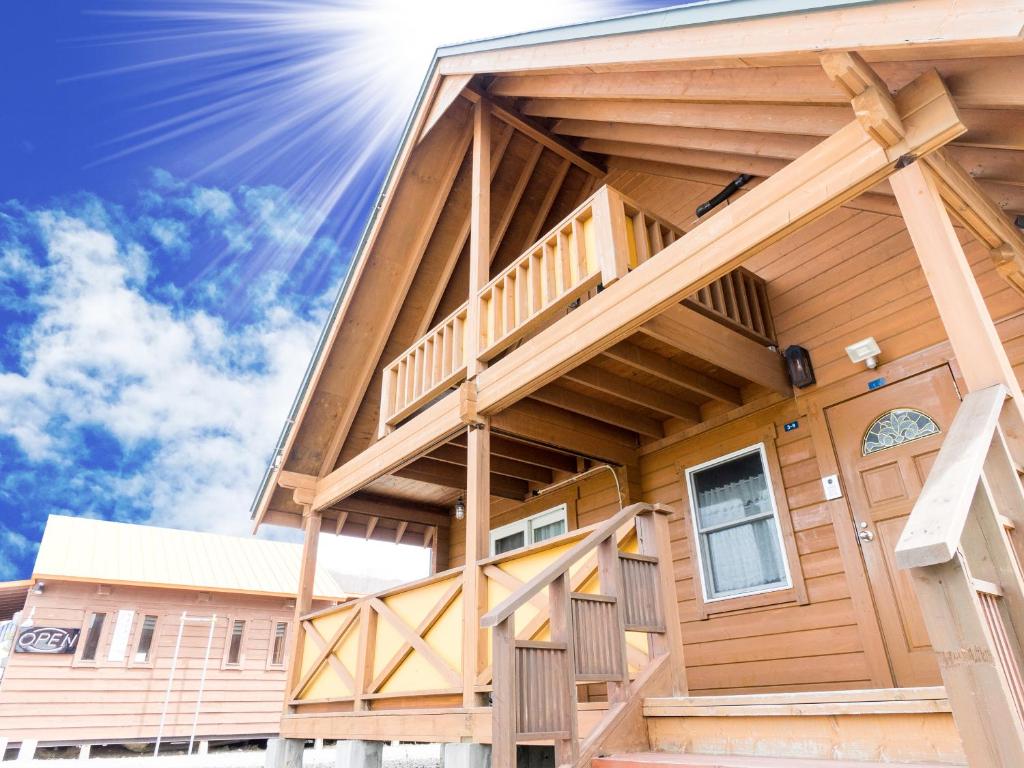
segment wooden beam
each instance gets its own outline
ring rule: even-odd
[[[628,342],[621,342],[604,351],[604,355],[616,361],[690,391],[699,396],[714,399],[732,405],[741,405],[743,401],[740,391],[736,388],[719,380],[675,362],[647,349]]]
[[[857,119],[869,134],[884,147],[891,147],[902,141],[904,129],[887,85],[856,51],[827,51],[821,55],[822,66],[829,78],[849,97]]]
[[[563,158],[562,162],[557,171],[555,177],[550,184],[543,200],[537,208],[529,229],[522,245],[522,250],[528,248],[532,243],[536,242],[541,234],[541,229],[548,216],[561,189],[571,165],[570,161]]]
[[[644,325],[641,332],[682,351],[707,360],[722,369],[786,396],[792,396],[792,387],[786,374],[781,356],[776,352],[750,339],[695,311],[676,304]]]
[[[396,532],[395,543],[400,544],[406,532],[408,525],[407,521],[401,521],[398,528]]]
[[[648,437],[661,438],[665,436],[663,424],[658,420],[596,398],[584,395],[556,384],[550,384],[533,393],[532,399],[635,432]]]
[[[421,458],[400,469],[395,470],[392,474],[396,476],[459,490],[467,491],[467,468],[429,458]],[[529,494],[529,485],[524,481],[491,472],[491,491],[496,497],[522,501]]]
[[[422,504],[380,496],[364,494],[357,494],[333,504],[332,509],[337,510],[339,515],[351,513],[382,518],[416,523],[429,526],[447,526],[450,520],[448,511],[441,507],[429,504]]]
[[[373,534],[374,530],[379,522],[379,518],[375,517],[370,517],[367,522],[365,532],[364,539],[369,540]]]
[[[667,100],[698,103],[719,102],[733,103],[752,102],[752,110],[763,104],[812,104],[839,105],[848,101],[817,65],[760,67],[756,66],[653,70],[640,74],[635,71],[536,75],[503,75],[495,78],[488,89],[491,94],[508,98]],[[880,77],[894,87],[901,87],[926,71],[936,69],[948,81],[954,101],[961,107],[994,108],[1024,108],[1024,92],[1014,85],[1024,82],[1024,60],[1020,56],[953,59],[878,61],[871,64]]]
[[[1020,292],[1024,293],[1024,235],[984,191],[973,177],[943,149],[926,157],[923,161],[932,173],[941,198],[947,207],[972,233],[977,239],[988,247],[992,253],[999,273]]]
[[[546,485],[553,482],[553,475],[550,469],[496,455],[492,451],[491,462],[492,471],[503,476],[539,483]],[[447,445],[441,446],[429,453],[426,457],[463,467],[468,466],[467,449],[463,446],[450,441]]]
[[[423,123],[417,140],[421,142],[459,96],[471,79],[472,75],[459,75],[447,76],[442,79],[438,87],[429,111]]]
[[[444,56],[439,60],[439,71],[445,74],[485,72],[499,74],[574,67],[605,71],[620,67],[632,69],[664,67],[669,62],[676,66],[701,67],[751,67],[760,64],[813,62],[813,52],[825,50],[870,49],[879,58],[942,57],[952,51],[984,50],[991,55],[1000,55],[1004,49],[1018,50],[1024,15],[1015,2],[994,7],[989,0],[962,0],[951,7],[948,0],[921,0],[912,4],[849,5],[806,12],[777,13],[774,5],[764,6],[763,15],[740,19],[730,18],[708,23],[678,22],[671,27],[597,37],[593,34],[542,45],[526,43]],[[694,12],[680,9],[680,15]]]
[[[478,99],[474,107],[473,118],[472,175],[470,226],[469,287],[466,341],[467,379],[472,379],[485,365],[478,360],[482,330],[479,303],[476,299],[479,292],[489,279],[491,208],[491,184],[492,174],[490,164],[491,142],[491,103],[484,99]]]
[[[294,690],[299,680],[302,668],[303,632],[301,617],[309,612],[312,608],[316,571],[317,551],[322,520],[321,515],[308,504],[303,507],[303,545],[299,572],[291,641],[292,656],[288,669],[288,678],[285,690],[289,692]]]
[[[492,433],[490,439],[492,462],[499,457],[533,465],[537,467],[560,471],[573,473],[577,472],[576,457],[565,452],[561,452],[537,445],[497,435]],[[467,437],[463,434],[453,437],[450,443],[464,447],[467,443]]]
[[[701,421],[700,411],[697,406],[660,391],[645,386],[638,382],[612,374],[594,365],[586,364],[565,373],[565,379],[595,390],[636,404],[662,414],[663,416],[677,418],[689,423],[694,424]]]
[[[916,162],[895,173],[890,180],[924,273],[968,389],[973,392],[999,383],[1005,386],[1019,409],[1024,405],[1024,396],[950,219],[934,175],[922,162]]]
[[[782,169],[787,163],[776,158],[688,149],[677,147],[656,146],[601,139],[585,139],[580,146],[592,151],[608,155],[665,162],[679,165],[706,168],[724,171],[734,174],[745,173],[757,176],[770,176]]]
[[[480,628],[480,616],[487,610],[486,582],[477,563],[488,555],[489,533],[491,526],[490,497],[495,491],[490,464],[490,421],[486,420],[481,429],[470,429],[467,436],[467,451],[468,455],[465,532],[465,566],[463,570],[463,638],[462,645],[463,667],[462,682],[464,707],[473,707],[481,703],[475,688],[476,678],[487,657],[486,637]]]
[[[541,125],[528,117],[519,113],[509,105],[497,100],[492,99],[495,116],[562,157],[568,160],[592,175],[600,178],[606,176],[606,170],[591,159],[564,140],[552,134]],[[463,92],[472,100],[480,100],[484,95],[470,87]]]
[[[926,155],[966,130],[938,76],[923,76],[901,91],[896,101],[908,135],[900,148],[885,150],[867,135],[859,123],[853,122],[735,202],[712,215],[659,254],[511,352],[477,378],[477,406],[482,413],[496,413],[625,338],[681,300],[741,265],[744,260],[809,222],[815,220],[890,176],[900,154]]]

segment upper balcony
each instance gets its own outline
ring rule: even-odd
[[[476,302],[480,318],[479,361],[490,363],[569,313],[608,286],[653,257],[684,234],[679,227],[647,211],[611,186],[603,186],[535,244],[487,283],[472,300]],[[467,340],[470,305],[468,301],[433,328],[384,368],[381,402],[380,433],[384,434],[466,379],[469,347]],[[740,268],[727,273],[683,301],[683,305],[764,346],[777,344],[764,281],[748,270]]]

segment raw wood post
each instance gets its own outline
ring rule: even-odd
[[[492,716],[492,765],[496,768],[514,768],[516,764],[516,735],[517,687],[515,669],[515,619],[514,614],[496,625],[492,632],[492,679],[494,683],[492,697],[493,701]]]
[[[598,546],[598,556],[599,587],[602,594],[616,598],[615,608],[617,628],[616,635],[619,639],[619,653],[622,675],[619,680],[607,682],[609,703],[618,703],[626,700],[629,686],[629,676],[628,655],[624,623],[623,598],[617,536],[613,533]]]
[[[550,631],[552,643],[565,643],[564,678],[549,695],[563,698],[554,708],[563,710],[568,736],[555,740],[555,766],[575,766],[579,750],[578,727],[575,651],[571,615],[571,589],[569,572],[565,571],[549,585],[549,601]]]
[[[293,499],[303,507],[303,517],[304,539],[300,566],[299,579],[292,631],[292,657],[290,663],[285,697],[286,707],[295,686],[300,681],[304,636],[301,624],[301,617],[311,611],[313,598],[316,568],[317,549],[322,519],[320,512],[314,512],[312,505],[314,491],[310,489],[294,489]]]
[[[471,195],[469,289],[467,320],[467,378],[472,379],[484,366],[479,360],[479,353],[483,346],[482,340],[483,324],[480,309],[479,291],[489,282],[490,256],[490,244],[491,112],[490,103],[482,97],[476,104],[474,110],[474,128],[472,154],[472,184]]]
[[[636,523],[640,553],[658,558],[658,588],[665,628],[664,634],[651,634],[652,647],[657,655],[667,654],[669,658],[669,670],[673,696],[687,695],[688,689],[682,636],[676,599],[674,575],[671,566],[672,562],[671,544],[668,517],[672,510],[657,505],[652,511],[646,511],[637,516]]]
[[[477,563],[486,556],[489,540],[490,518],[490,420],[484,418],[484,423],[477,428],[470,427],[467,442],[467,468],[465,568],[463,574],[463,706],[472,707],[480,704],[475,688],[485,654],[483,643],[486,635],[480,628],[480,618],[486,611],[487,596],[485,579]]]
[[[357,665],[354,678],[355,685],[353,707],[355,711],[365,710],[369,708],[368,703],[363,697],[369,692],[367,689],[373,678],[373,671],[375,656],[377,614],[368,602],[363,602],[356,610],[360,611],[358,630],[357,651]]]
[[[891,175],[890,182],[951,344],[969,391],[976,391],[995,384],[1004,384],[1019,409],[1023,399],[1020,387],[940,195],[931,171],[918,161]]]
[[[606,287],[627,274],[629,257],[628,234],[626,229],[622,196],[617,191],[605,185],[596,195],[592,207],[593,213],[594,241],[597,252],[597,259],[602,275],[601,282]]]

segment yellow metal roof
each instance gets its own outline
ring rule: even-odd
[[[40,545],[33,574],[34,579],[60,579],[208,590],[294,596],[297,591],[302,547],[297,544],[58,515],[50,515]],[[324,568],[318,568],[314,585],[315,597],[334,600],[347,596],[341,586]]]

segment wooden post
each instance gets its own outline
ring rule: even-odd
[[[491,111],[490,103],[482,97],[475,105],[472,157],[472,181],[471,198],[469,291],[467,321],[467,378],[473,378],[483,366],[479,359],[479,353],[483,346],[481,339],[482,327],[478,294],[489,280],[490,258],[490,249]]]
[[[312,506],[314,491],[310,489],[296,489],[293,493],[294,500],[302,506],[303,516],[304,540],[300,566],[299,579],[292,630],[292,653],[288,675],[288,682],[285,696],[286,706],[291,697],[294,687],[299,681],[301,672],[304,635],[301,625],[301,617],[311,611],[313,600],[316,566],[317,549],[322,520],[320,512],[314,512]]]
[[[890,182],[915,248],[947,334],[969,390],[974,391],[996,384],[1004,384],[1019,409],[1022,403],[1021,390],[943,202],[931,171],[918,161],[892,175]]]
[[[555,711],[561,709],[564,715],[567,737],[555,739],[555,766],[574,766],[577,761],[579,746],[578,732],[577,693],[575,671],[575,651],[570,610],[571,591],[569,574],[567,570],[549,585],[549,623],[552,642],[565,644],[564,679],[558,682],[556,689],[545,694],[555,698],[562,698],[561,704],[555,704]]]
[[[640,553],[658,558],[658,589],[665,626],[664,635],[652,634],[652,645],[656,655],[668,654],[672,691],[673,696],[687,695],[688,691],[683,644],[676,599],[674,575],[671,568],[672,558],[668,516],[671,510],[659,506],[652,511],[640,513],[636,519]]]
[[[492,678],[493,682],[492,733],[492,764],[497,768],[512,768],[516,763],[516,714],[517,710],[515,660],[515,618],[513,614],[493,628],[492,635]]]
[[[480,628],[480,618],[486,611],[486,582],[477,562],[488,555],[490,520],[490,420],[485,418],[478,428],[470,427],[467,438],[467,467],[465,567],[463,573],[463,702],[466,707],[478,706],[479,702],[475,691],[476,681],[486,654],[482,644],[486,636]]]
[[[595,229],[595,245],[598,250],[597,258],[601,273],[601,282],[606,288],[628,273],[629,263],[628,233],[626,229],[622,197],[618,192],[610,187],[604,186],[595,197],[593,205],[593,225]]]

